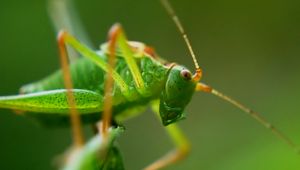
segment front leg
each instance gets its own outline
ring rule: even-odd
[[[166,130],[169,135],[175,146],[176,147],[164,156],[159,159],[145,168],[144,170],[157,170],[163,168],[181,160],[185,158],[188,154],[190,150],[190,145],[188,140],[178,126],[174,123],[165,127]],[[159,109],[158,111],[159,106],[159,102],[155,102],[152,107],[154,112],[158,115],[159,115]]]

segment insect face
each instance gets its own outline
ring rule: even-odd
[[[160,98],[160,105],[159,109],[161,118],[164,125],[167,125],[176,122],[181,119],[185,116],[183,112],[185,107],[189,102],[191,98],[194,93],[196,85],[197,82],[193,81],[191,72],[182,66],[175,65],[170,71],[165,85],[165,89],[162,92]]]

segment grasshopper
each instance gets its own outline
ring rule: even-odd
[[[99,51],[93,51],[67,32],[61,29],[57,40],[60,53],[60,60],[62,69],[39,81],[24,86],[20,89],[21,95],[6,96],[0,97],[0,107],[21,111],[26,115],[35,117],[42,121],[54,121],[62,124],[71,123],[73,130],[74,143],[63,169],[123,169],[121,157],[118,149],[114,144],[115,139],[123,130],[118,125],[130,118],[137,115],[150,104],[176,145],[173,151],[144,169],[160,169],[184,158],[190,152],[190,146],[188,141],[176,124],[186,116],[184,111],[195,92],[204,92],[212,94],[232,104],[248,114],[284,141],[299,153],[299,150],[292,140],[282,133],[258,113],[250,109],[206,84],[201,82],[202,72],[190,42],[180,21],[167,0],[160,0],[179,30],[188,48],[195,65],[194,73],[184,66],[164,60],[150,47],[143,43],[128,41],[125,32],[120,24],[116,24],[110,29],[108,42],[103,44]],[[98,134],[87,143],[84,142],[80,123],[95,124],[101,120],[100,124],[96,125],[99,130]],[[79,53],[83,57],[69,65],[67,45]]]

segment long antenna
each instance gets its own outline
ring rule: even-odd
[[[259,113],[252,110],[235,100],[210,87],[204,84],[200,83],[198,83],[197,86],[196,91],[201,91],[205,92],[210,93],[230,103],[243,111],[259,122],[261,124],[268,129],[272,131],[273,135],[274,134],[287,144],[294,149],[296,153],[300,155],[300,148],[286,135],[274,126],[269,122],[260,114]]]
[[[180,21],[173,8],[169,2],[168,0],[160,0],[162,4],[174,22],[176,26],[180,32],[189,50],[191,56],[193,60],[196,70],[196,74],[197,74],[195,78],[196,81],[199,81],[201,77],[202,72],[200,68],[193,49],[189,39]]]

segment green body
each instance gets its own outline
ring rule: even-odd
[[[142,75],[147,91],[149,92],[147,96],[140,95],[136,89],[133,78],[125,61],[122,56],[118,56],[115,69],[129,86],[130,93],[132,97],[130,101],[122,94],[116,83],[113,92],[113,116],[120,115],[121,119],[128,117],[128,114],[132,115],[138,112],[152,100],[159,98],[161,92],[165,84],[168,72],[168,68],[156,60],[148,56],[134,57],[142,73]],[[63,92],[61,95],[56,93],[60,91],[55,91],[55,94],[47,96],[46,92],[51,90],[64,89],[63,79],[61,70],[58,71],[43,79],[34,83],[23,86],[21,89],[21,94],[29,94],[36,93],[40,94],[45,93],[48,102],[42,101],[31,96],[19,97],[21,96],[0,97],[0,106],[3,107],[33,112],[43,112],[48,114],[40,116],[36,114],[28,113],[40,118],[47,118],[47,122],[50,119],[60,122],[64,119],[68,122],[69,116],[69,110],[67,106],[67,99]],[[94,92],[96,94],[86,93],[83,91],[79,93],[74,93],[80,112],[83,116],[83,120],[90,122],[91,121],[98,121],[100,117],[99,114],[103,109],[103,104],[104,84],[106,77],[106,73],[89,59],[82,57],[71,64],[71,72],[74,89],[82,89]],[[96,53],[104,59],[107,60],[108,55],[100,51]],[[40,103],[39,102],[48,103],[48,106],[39,107]],[[33,106],[28,108],[28,104]],[[91,100],[87,95],[93,98]],[[88,105],[88,107],[84,107],[84,105]],[[98,117],[98,119],[94,119],[94,117]],[[61,120],[57,120],[58,117]]]
[[[191,74],[187,69],[182,66],[177,65],[165,66],[161,59],[156,58],[145,52],[141,53],[134,52],[133,55],[136,63],[141,74],[144,85],[143,91],[137,88],[132,74],[121,52],[117,48],[116,53],[116,64],[114,70],[121,77],[128,87],[127,96],[122,92],[117,83],[115,83],[112,93],[113,99],[113,119],[120,122],[132,116],[142,112],[151,101],[160,99],[160,114],[163,124],[167,125],[183,118],[183,110],[190,100],[195,90],[196,83],[190,79]],[[0,107],[24,111],[28,115],[32,116],[39,119],[47,124],[61,125],[69,122],[69,111],[70,107],[66,95],[66,91],[64,88],[63,75],[61,70],[60,70],[41,80],[31,84],[26,85],[21,88],[21,95],[0,97]],[[88,58],[82,57],[73,62],[70,67],[73,86],[73,92],[76,102],[76,108],[78,109],[83,121],[88,123],[97,122],[101,116],[103,110],[104,94],[104,86],[107,73],[94,62]],[[104,44],[101,51],[98,51],[96,56],[107,62],[109,55],[105,51],[107,46]],[[182,71],[188,72],[188,78],[182,75]]]
[[[192,79],[192,74],[185,67],[174,64],[167,64],[161,59],[156,56],[149,54],[146,50],[140,51],[130,51],[135,47],[126,41],[125,35],[118,40],[121,50],[116,48],[116,64],[112,72],[112,77],[115,81],[113,89],[111,93],[112,97],[112,119],[119,123],[140,112],[151,103],[155,112],[159,114],[164,125],[168,125],[182,119],[184,109],[189,102],[194,93],[197,82]],[[104,109],[105,94],[104,85],[107,79],[108,57],[112,57],[107,52],[107,45],[102,46],[102,51],[95,52],[87,48],[71,36],[65,34],[66,38],[65,43],[69,43],[84,56],[72,63],[70,67],[73,89],[70,89],[75,99],[76,109],[84,122],[88,122],[93,123],[98,122]],[[34,83],[23,86],[20,90],[21,94],[13,96],[4,96],[0,97],[0,108],[12,109],[24,112],[27,115],[37,118],[46,125],[63,125],[69,122],[71,108],[65,87],[64,79],[62,69],[47,77]],[[101,136],[97,136],[93,138],[85,145],[74,152],[69,156],[70,162],[66,162],[64,169],[104,169],[124,169],[119,149],[113,143],[115,137],[114,130],[109,134],[113,136],[109,147],[101,142]],[[186,141],[175,125],[167,126],[167,128],[177,145],[182,148],[183,152],[187,152]],[[102,154],[102,148],[107,149],[107,153],[106,157],[99,157],[98,153]]]

